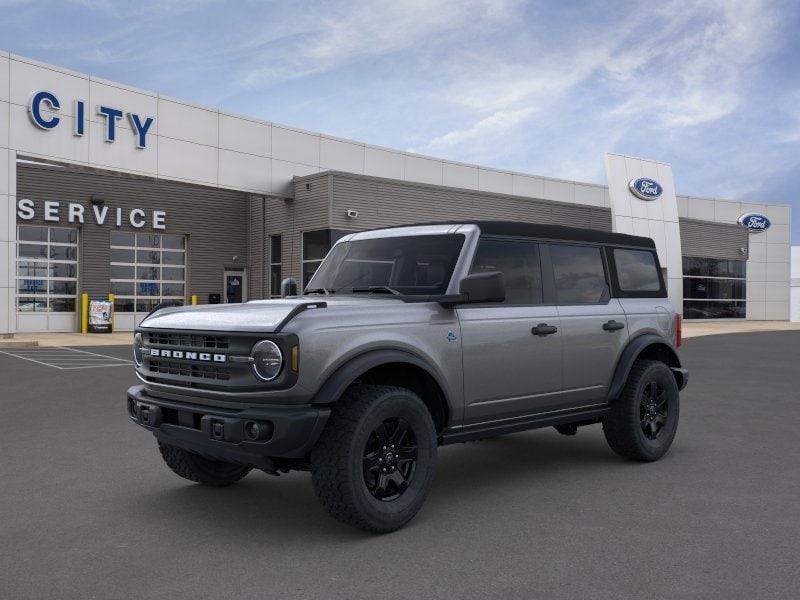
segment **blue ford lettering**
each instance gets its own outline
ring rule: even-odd
[[[136,148],[145,149],[147,145],[147,136],[155,120],[152,116],[142,116],[113,107],[101,105],[96,110],[97,114],[104,118],[104,138],[106,142],[112,143],[116,141],[118,121],[126,114],[131,124],[135,138]],[[45,91],[38,91],[32,95],[29,104],[29,114],[34,125],[44,130],[51,130],[59,125],[61,118],[56,114],[61,108],[61,104],[57,96],[51,92]],[[73,135],[80,137],[84,135],[86,130],[86,102],[77,98],[74,102]]]
[[[738,222],[740,225],[746,228],[752,233],[758,233],[766,231],[771,226],[771,222],[767,216],[756,213],[748,213],[739,217]]]
[[[661,196],[663,189],[661,185],[654,180],[647,178],[640,178],[629,181],[629,188],[634,195],[643,200],[656,200]]]

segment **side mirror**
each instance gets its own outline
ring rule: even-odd
[[[297,281],[293,278],[287,278],[282,281],[280,287],[280,294],[282,298],[289,296],[297,296]]]
[[[459,293],[463,298],[462,303],[468,304],[485,303],[499,303],[504,301],[506,297],[504,279],[502,272],[488,272],[486,273],[474,273],[467,276],[460,280]]]

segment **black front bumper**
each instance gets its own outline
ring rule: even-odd
[[[273,405],[239,410],[213,407],[158,398],[148,395],[143,385],[130,387],[127,393],[127,412],[131,420],[154,433],[159,441],[201,454],[210,458],[254,466],[270,472],[274,471],[272,458],[301,458],[308,454],[321,433],[330,414],[329,407],[308,405],[286,406]],[[259,425],[259,435],[254,439],[251,434],[253,422]]]

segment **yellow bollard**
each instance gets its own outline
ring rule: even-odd
[[[81,296],[81,334],[88,334],[88,322],[89,300],[89,294],[84,292]]]
[[[191,295],[191,305],[195,306],[196,305],[198,304],[198,296],[196,295]]]
[[[116,318],[114,305],[115,299],[115,294],[109,292],[108,298],[111,303],[111,332],[113,333],[115,330],[115,318]]]

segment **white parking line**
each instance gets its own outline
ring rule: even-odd
[[[7,355],[38,364],[62,370],[70,370],[90,368],[127,366],[133,364],[131,360],[124,359],[69,347],[53,347],[49,348],[23,349],[7,351],[0,351],[0,354]]]

